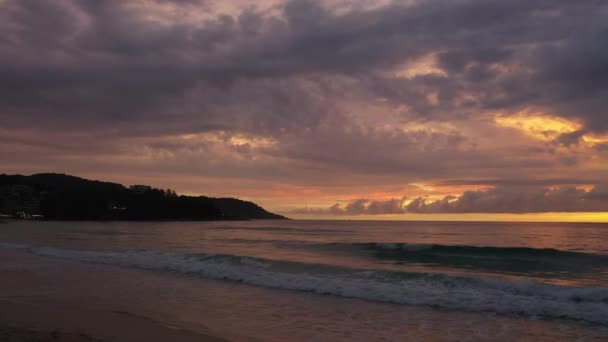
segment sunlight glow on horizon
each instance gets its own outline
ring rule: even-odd
[[[391,221],[450,221],[473,222],[477,221],[482,222],[558,222],[585,223],[608,223],[608,212],[583,212],[561,213],[549,212],[548,213],[498,214],[469,213],[461,214],[402,214],[380,215],[349,215],[339,216],[325,215],[321,216],[317,215],[298,215],[282,213],[293,219],[312,220],[348,220]]]

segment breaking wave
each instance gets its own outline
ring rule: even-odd
[[[0,244],[2,248],[23,250],[41,256],[53,257],[84,262],[106,264],[145,270],[172,272],[190,276],[235,281],[258,286],[311,292],[321,294],[400,304],[425,306],[474,312],[483,312],[549,319],[566,319],[584,321],[595,324],[608,325],[608,287],[569,287],[526,281],[458,276],[433,273],[384,271],[282,261],[233,255],[170,253],[146,250],[114,251],[96,251],[78,250],[10,244]],[[393,248],[393,246],[381,246],[377,248]]]

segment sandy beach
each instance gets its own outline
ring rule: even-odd
[[[49,332],[33,330],[29,329],[12,327],[0,327],[0,341],[59,341],[70,342],[93,341],[97,340],[83,333],[73,334],[75,333],[65,333],[57,330]]]
[[[181,327],[164,324],[151,318],[128,312],[109,308],[92,307],[85,302],[78,303],[72,302],[68,303],[45,297],[45,293],[50,290],[49,279],[23,267],[15,267],[15,260],[23,255],[13,253],[1,253],[0,274],[0,341],[62,341],[69,342],[94,341],[226,341],[200,332],[194,332]]]
[[[62,341],[69,342],[92,341],[225,341],[221,339],[171,326],[166,326],[147,318],[135,316],[125,312],[107,312],[74,308],[60,307],[50,303],[48,305],[38,302],[34,304],[17,303],[3,300],[0,304],[0,341]]]

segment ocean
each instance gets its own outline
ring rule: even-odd
[[[327,221],[273,220],[268,221],[176,222],[56,222],[10,221],[0,225],[0,249],[16,256],[1,267],[35,272],[41,282],[40,291],[29,295],[126,311],[162,322],[195,330],[205,328],[227,339],[249,341],[397,341],[410,340],[451,341],[508,340],[547,341],[564,340],[597,341],[608,340],[608,224],[573,223]]]

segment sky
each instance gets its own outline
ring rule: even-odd
[[[191,195],[232,196],[254,201],[269,210],[294,218],[365,219],[439,219],[608,221],[608,9],[608,1],[534,0],[412,0],[408,1],[320,0],[215,1],[201,0],[0,0],[0,173],[56,172],[127,184],[147,184]]]

